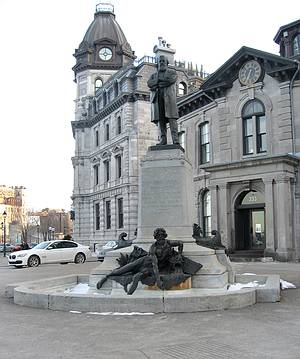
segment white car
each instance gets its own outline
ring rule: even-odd
[[[8,257],[8,264],[17,267],[27,266],[30,267],[36,267],[41,264],[48,263],[66,263],[70,262],[79,263],[84,263],[87,258],[91,256],[91,252],[88,246],[82,245],[73,241],[63,240],[55,240],[49,241],[42,242],[37,245],[33,248],[28,250],[23,250],[16,252],[11,253]]]
[[[104,246],[100,246],[98,243],[96,246],[95,252],[97,257],[99,261],[103,261],[106,254],[108,252],[118,248],[118,241],[108,241]]]

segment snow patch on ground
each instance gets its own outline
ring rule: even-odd
[[[90,288],[88,284],[89,283],[80,283],[75,286],[71,288],[66,289],[64,292],[64,293],[81,294],[86,294],[88,293]]]
[[[85,314],[94,315],[115,315],[124,316],[141,315],[154,315],[154,313],[148,312],[144,313],[138,312],[105,312],[88,312]]]
[[[257,275],[254,273],[242,273],[242,275]]]
[[[265,285],[263,284],[259,284],[259,282],[257,281],[252,281],[254,282],[244,283],[235,283],[231,285],[228,287],[228,291],[236,291],[240,290],[244,288],[262,287]]]
[[[297,287],[292,283],[289,282],[282,279],[280,279],[280,285],[281,289],[293,289]]]

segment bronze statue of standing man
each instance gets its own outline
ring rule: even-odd
[[[175,70],[168,67],[168,61],[165,56],[161,55],[158,60],[157,68],[157,72],[153,73],[147,83],[151,91],[151,96],[150,98],[152,106],[151,121],[159,126],[160,136],[160,140],[159,145],[167,145],[167,123],[169,123],[173,144],[179,144],[178,135],[178,127],[177,123],[178,115],[178,111],[176,103],[176,86],[177,74]]]

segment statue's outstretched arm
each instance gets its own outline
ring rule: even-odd
[[[173,241],[171,241],[169,242],[172,247],[178,247],[178,253],[182,254],[183,250],[183,242],[178,240],[177,241],[175,240]]]

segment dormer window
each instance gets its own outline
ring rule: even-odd
[[[294,57],[296,55],[300,55],[300,34],[297,34],[294,39],[293,42],[293,53]]]
[[[103,86],[103,82],[102,80],[98,78],[97,80],[96,78],[95,85],[95,93]]]

